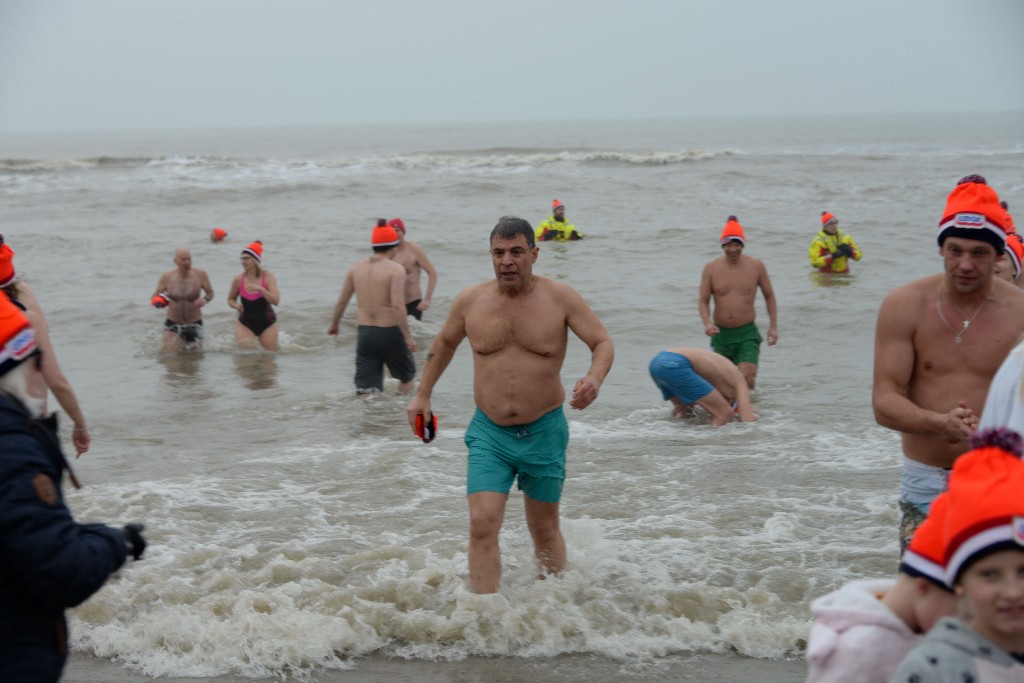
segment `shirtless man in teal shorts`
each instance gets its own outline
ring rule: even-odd
[[[755,388],[761,336],[755,324],[755,300],[757,289],[761,289],[769,316],[768,345],[773,346],[778,340],[776,298],[763,261],[742,254],[745,244],[745,236],[742,227],[735,216],[729,216],[720,239],[723,255],[707,264],[703,270],[699,298],[699,311],[714,351],[728,358],[737,365],[751,390]],[[713,296],[715,305],[713,319],[710,302]]]
[[[559,527],[559,500],[565,476],[565,453],[569,431],[561,408],[566,396],[559,377],[567,348],[567,329],[571,329],[591,350],[592,360],[589,372],[574,385],[570,406],[582,410],[594,401],[615,357],[612,340],[595,314],[577,292],[564,283],[531,274],[539,252],[531,225],[524,219],[505,217],[497,223],[490,236],[490,250],[496,279],[464,289],[453,301],[449,316],[429,349],[417,394],[407,408],[408,418],[415,431],[417,415],[430,420],[432,391],[464,337],[470,340],[474,362],[474,399],[478,409],[466,431],[465,441],[469,449],[467,490],[470,518],[468,557],[470,583],[477,593],[497,593],[501,574],[499,536],[508,495],[515,477],[524,493],[526,518],[538,561],[546,574],[558,574],[566,564],[565,542]]]

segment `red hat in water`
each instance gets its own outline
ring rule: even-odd
[[[731,241],[738,241],[745,246],[745,237],[743,228],[735,215],[730,215],[723,229],[720,240],[721,245],[724,245]]]
[[[257,262],[261,262],[263,249],[263,245],[261,241],[257,240],[250,244],[241,251],[243,255],[247,254],[253,257]]]
[[[400,218],[393,218],[387,222],[387,225],[399,231],[404,235],[406,233],[406,229],[403,222]]]
[[[836,219],[834,215],[824,210],[821,215],[821,219],[822,227],[825,227],[832,223],[838,224],[838,220]]]
[[[563,207],[565,206],[563,202],[562,201],[558,199],[554,199],[552,203],[552,211],[556,210],[558,208]]]
[[[1024,551],[1024,480],[1024,463],[1021,459],[1021,436],[1015,431],[999,427],[978,433],[971,438],[972,450],[957,458],[948,483],[949,510],[944,530],[947,585],[953,586],[971,564],[993,553],[1009,549]]]
[[[11,284],[15,281],[16,277],[13,261],[14,251],[4,240],[2,235],[0,235],[0,288],[5,287]]]
[[[982,241],[992,244],[999,255],[1004,252],[1008,225],[1006,210],[1002,208],[997,193],[986,184],[986,180],[980,175],[970,175],[961,179],[948,197],[943,216],[939,223],[938,243],[941,247],[945,239],[950,236]]]
[[[924,578],[939,586],[948,590],[945,578],[945,541],[943,536],[949,507],[949,496],[945,491],[932,502],[927,517],[917,528],[902,558],[899,569],[903,573]]]
[[[1024,240],[1017,232],[1012,232],[1007,235],[1006,246],[1006,252],[1014,266],[1015,270],[1014,281],[1018,280],[1021,275],[1022,264],[1024,264]]]
[[[375,251],[385,251],[389,248],[396,246],[401,242],[398,234],[394,227],[388,225],[384,218],[380,218],[372,233],[371,242],[372,246]]]
[[[21,310],[13,304],[7,296],[0,296],[0,375],[5,374],[30,357],[39,350],[32,328],[27,318]]]
[[[211,233],[210,238],[212,242],[219,242],[224,240],[227,236],[227,231],[221,228],[214,228]]]

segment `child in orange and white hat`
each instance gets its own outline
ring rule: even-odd
[[[893,682],[920,683],[984,683],[1024,681],[1024,463],[1021,459],[1022,440],[1019,434],[1006,428],[978,432],[971,442],[975,448],[957,459],[950,477],[946,500],[946,518],[943,534],[946,582],[955,590],[962,618],[947,617],[941,620],[906,658],[891,678]]]
[[[942,618],[955,612],[955,597],[945,583],[943,532],[947,508],[944,493],[933,504],[927,518],[918,528],[902,560],[898,578],[853,581],[834,592],[816,599],[810,606],[814,619],[807,646],[808,683],[885,683],[903,659],[920,641],[923,634]]]

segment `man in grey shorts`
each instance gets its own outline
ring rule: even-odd
[[[392,260],[400,240],[396,231],[381,219],[373,230],[371,242],[374,253],[368,258],[357,263],[347,272],[333,315],[328,335],[337,335],[339,322],[353,294],[357,297],[358,336],[355,383],[357,393],[363,395],[383,390],[383,366],[387,366],[392,376],[399,380],[399,393],[404,394],[414,389],[415,365],[412,355],[416,345],[410,334],[406,317],[404,297],[405,269]]]
[[[899,286],[886,296],[877,315],[872,403],[877,423],[900,432],[904,457],[899,505],[901,546],[904,550],[918,524],[924,520],[932,500],[945,489],[948,474],[958,456],[968,450],[970,436],[977,426],[992,378],[1024,330],[1024,294],[1012,284],[993,277],[996,260],[1005,250],[1007,222],[996,192],[979,176],[966,176],[949,195],[939,223],[937,240],[945,271]]]

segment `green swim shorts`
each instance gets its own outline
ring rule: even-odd
[[[719,333],[711,338],[711,346],[714,351],[726,357],[735,364],[745,363],[758,364],[760,344],[763,340],[755,323],[751,322],[736,328],[719,327]]]
[[[508,494],[514,479],[518,478],[518,488],[531,498],[540,502],[559,503],[565,476],[565,464],[569,433],[563,410],[560,405],[531,424],[507,426],[496,425],[478,408],[466,431],[465,442],[469,450],[467,469],[467,495],[483,491],[490,491]]]

